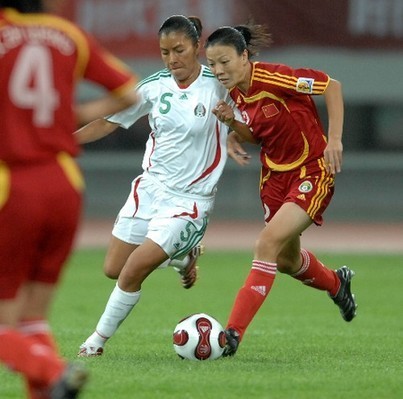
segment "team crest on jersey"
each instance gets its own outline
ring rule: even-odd
[[[309,181],[305,181],[300,184],[299,188],[298,188],[301,193],[306,193],[310,192],[313,188],[313,186],[311,182]]]
[[[204,117],[206,113],[206,109],[203,104],[199,103],[198,103],[194,110],[194,115],[197,117]]]
[[[298,78],[296,86],[296,91],[301,93],[308,94],[312,94],[313,91],[314,79],[310,78],[306,78],[300,77],[302,78]]]

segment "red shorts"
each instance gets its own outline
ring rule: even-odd
[[[80,215],[82,198],[81,194],[82,184],[82,177],[74,161],[65,154],[61,154],[58,159],[41,164],[21,166],[10,168],[0,162],[0,299],[14,299],[21,285],[28,281],[34,281],[55,284],[58,280],[63,265],[71,250]]]
[[[265,222],[267,223],[275,214],[284,203],[291,202],[295,203],[301,207],[317,225],[321,225],[323,221],[322,215],[329,204],[334,192],[334,176],[326,171],[323,158],[314,161],[295,170],[287,172],[270,172],[266,168],[262,167],[260,196],[265,213]]]

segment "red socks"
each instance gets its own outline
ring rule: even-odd
[[[242,339],[243,334],[269,293],[274,281],[277,269],[277,264],[255,260],[252,262],[252,268],[246,280],[244,285],[239,291],[232,309],[226,329],[227,328],[234,328],[240,335],[240,339]]]
[[[49,326],[47,322],[43,320],[27,320],[20,322],[18,330],[26,336],[31,338],[53,350],[56,354],[58,351],[57,347],[50,330]]]
[[[340,281],[335,271],[328,269],[311,253],[305,249],[301,249],[302,264],[299,271],[291,276],[302,282],[302,283],[317,289],[328,291],[331,296],[335,296],[337,293],[340,285]]]
[[[0,360],[8,367],[12,370],[21,373],[24,377],[27,383],[29,398],[34,399],[40,399],[45,398],[44,389],[47,388],[60,377],[65,367],[64,361],[60,358],[55,350],[53,339],[47,328],[47,323],[42,321],[35,321],[23,323],[21,331],[4,327],[0,329]]]
[[[273,263],[254,260],[249,275],[246,280],[244,285],[239,291],[234,303],[226,328],[234,328],[240,335],[241,340],[248,326],[251,322],[270,291],[274,281],[277,269],[277,264]],[[335,296],[340,286],[340,282],[336,272],[327,268],[311,253],[304,249],[301,250],[302,264],[300,270],[292,276],[307,285],[317,289],[328,291],[331,296]]]
[[[41,344],[50,349],[57,357],[58,353],[58,350],[55,342],[50,330],[48,323],[44,320],[27,320],[20,323],[19,327],[19,331],[39,344]],[[44,384],[43,383],[26,379],[26,388],[30,399],[48,399],[48,389],[49,385],[48,383]]]

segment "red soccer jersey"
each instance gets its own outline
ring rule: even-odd
[[[126,67],[95,43],[93,39],[74,24],[62,18],[46,14],[21,14],[11,9],[2,9],[0,15],[0,160],[10,164],[39,161],[53,157],[60,151],[64,151],[74,156],[78,151],[78,146],[72,134],[76,129],[76,122],[73,107],[77,80],[84,78],[101,85],[109,91],[119,92],[128,89],[134,82],[133,74]]]
[[[311,95],[323,94],[329,82],[329,76],[322,72],[310,69],[294,69],[285,65],[256,62],[252,64],[251,84],[247,93],[243,93],[236,87],[230,91],[231,96],[242,113],[245,121],[253,132],[253,136],[261,145],[261,163],[272,171],[285,171],[292,170],[305,164],[311,160],[322,156],[326,143],[326,138],[318,116],[317,110]]]

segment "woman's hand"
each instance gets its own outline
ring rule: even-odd
[[[245,165],[249,164],[251,156],[242,148],[240,136],[237,133],[232,131],[229,134],[227,138],[227,151],[229,156],[237,163],[241,166],[245,166]]]
[[[219,121],[224,123],[229,126],[231,125],[235,118],[235,115],[233,109],[226,103],[222,100],[220,100],[212,111]]]
[[[324,155],[326,167],[328,171],[333,174],[340,173],[341,171],[343,146],[341,140],[335,140],[329,139],[328,143],[324,151]]]

